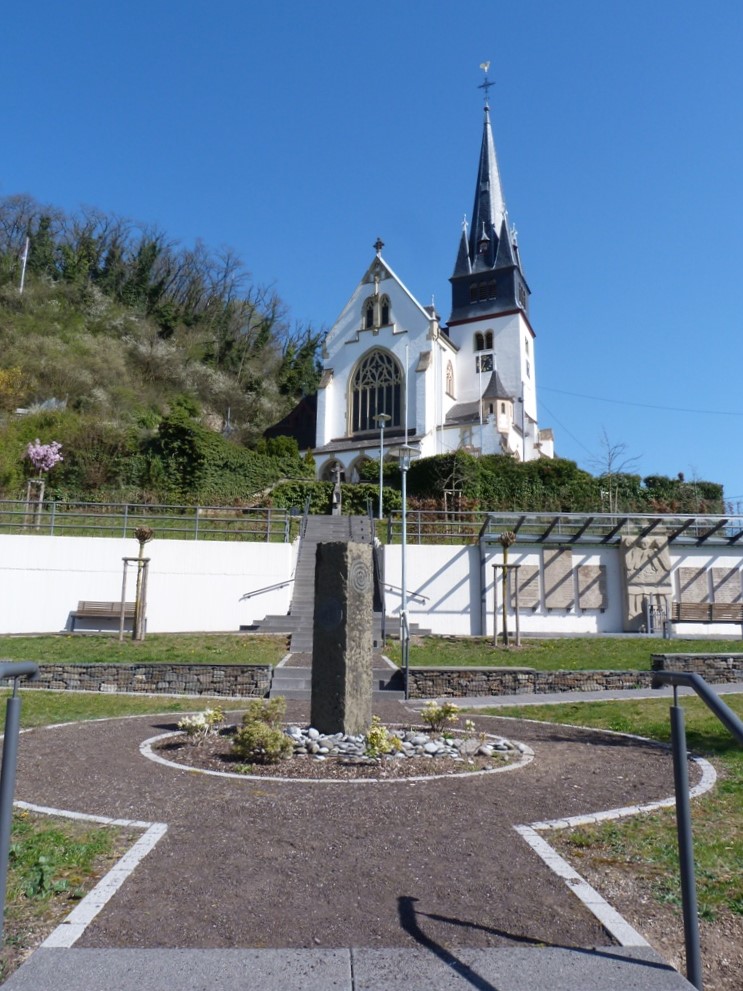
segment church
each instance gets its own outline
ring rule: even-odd
[[[474,454],[504,454],[521,461],[555,456],[552,430],[539,428],[537,414],[535,334],[529,319],[530,290],[523,271],[515,230],[510,228],[492,134],[489,102],[486,96],[482,138],[472,214],[461,233],[451,283],[451,313],[445,326],[434,309],[417,301],[383,256],[384,242],[377,240],[373,259],[324,341],[319,391],[267,434],[291,433],[299,438],[300,447],[313,453],[319,479],[358,481],[360,464],[369,459],[379,460],[381,439],[386,459],[392,447],[407,443],[420,458],[464,450]]]

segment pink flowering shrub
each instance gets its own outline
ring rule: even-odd
[[[38,438],[33,443],[29,443],[26,450],[26,456],[34,467],[39,473],[48,472],[58,463],[64,460],[61,452],[62,444],[56,441],[52,441],[48,444],[42,444]]]

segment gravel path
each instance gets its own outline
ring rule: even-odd
[[[520,721],[474,717],[482,728],[529,744],[536,759],[522,770],[482,777],[372,784],[307,784],[225,779],[166,768],[140,756],[139,742],[175,727],[173,717],[149,716],[34,730],[22,736],[16,797],[24,801],[101,815],[166,822],[169,831],[85,932],[78,945],[88,947],[401,947],[417,945],[421,933],[445,946],[478,947],[539,943],[585,947],[609,942],[603,928],[518,836],[512,825],[654,800],[673,794],[671,756],[656,747],[610,735]],[[412,718],[399,703],[377,707],[383,719],[399,723]],[[288,719],[306,723],[309,713],[306,703],[288,703]]]

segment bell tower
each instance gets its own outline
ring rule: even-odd
[[[514,455],[527,460],[553,453],[542,450],[537,422],[535,370],[535,334],[529,320],[529,287],[522,268],[515,228],[510,227],[493,138],[488,91],[493,84],[488,78],[489,63],[482,63],[486,78],[480,87],[485,92],[483,129],[471,223],[463,223],[453,274],[450,278],[452,289],[452,306],[447,328],[449,338],[458,348],[458,378],[461,385],[461,401],[483,402],[483,371],[497,371],[501,389],[514,403],[514,435],[508,448]]]

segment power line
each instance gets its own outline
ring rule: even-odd
[[[729,412],[717,410],[710,410],[665,406],[643,403],[586,395],[548,387],[540,385],[540,391],[547,391],[572,397],[624,406],[685,413],[742,417],[743,412]]]
[[[581,447],[586,451],[589,456],[594,457],[596,452],[593,452],[567,428],[542,400],[540,401],[540,405],[561,428],[569,436]]]

